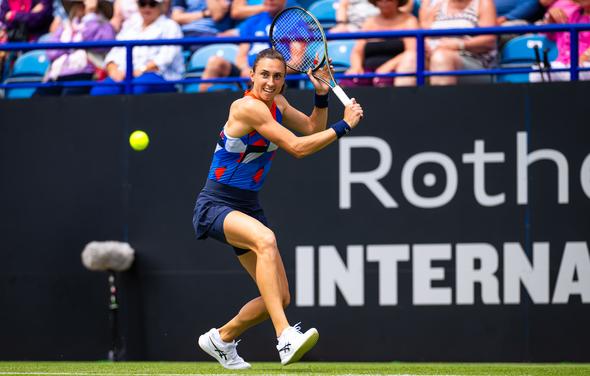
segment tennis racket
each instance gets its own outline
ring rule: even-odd
[[[325,78],[313,73],[325,64],[329,64],[328,49],[325,34],[318,20],[308,11],[300,7],[292,7],[282,10],[274,19],[270,28],[270,38],[272,47],[284,56],[288,67],[298,72],[307,73],[310,68],[314,77],[328,85],[345,106],[353,102],[351,100],[337,83],[330,69],[326,69],[329,76]]]

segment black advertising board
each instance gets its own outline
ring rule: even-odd
[[[287,313],[291,321],[318,328],[322,338],[308,358],[320,360],[497,361],[590,361],[585,339],[590,335],[590,214],[590,134],[584,112],[587,105],[588,83],[394,89],[358,89],[349,91],[365,108],[365,117],[359,128],[318,154],[299,161],[279,151],[260,198],[277,239],[290,281],[292,301]],[[191,224],[194,200],[205,179],[218,132],[226,120],[228,107],[236,93],[216,93],[208,95],[164,95],[129,97],[47,99],[0,102],[0,122],[2,129],[2,232],[6,262],[0,266],[0,304],[16,308],[0,313],[5,345],[0,344],[2,359],[100,359],[108,348],[106,296],[106,275],[84,271],[78,255],[87,241],[112,239],[128,241],[138,252],[134,269],[121,275],[121,322],[128,359],[165,360],[206,360],[195,346],[197,335],[231,318],[258,291],[228,247],[211,240],[195,241]],[[271,325],[265,323],[244,335],[239,352],[248,360],[278,360]],[[141,128],[150,135],[150,147],[141,153],[133,152],[126,143],[129,132]],[[312,93],[292,91],[286,95],[296,108],[311,109]],[[334,97],[329,120],[337,121],[343,110]]]

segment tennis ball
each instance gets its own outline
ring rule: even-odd
[[[147,134],[143,131],[139,130],[135,130],[137,131],[132,132],[129,138],[129,142],[131,147],[136,151],[141,151],[147,148],[149,144],[149,138]]]

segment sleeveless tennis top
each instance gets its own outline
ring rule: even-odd
[[[237,188],[254,191],[260,190],[270,169],[271,164],[278,148],[279,147],[265,138],[256,131],[253,131],[239,138],[231,137],[225,134],[224,130],[222,127],[217,143],[208,175],[208,179]],[[282,115],[274,100],[270,109],[273,118],[282,125]],[[251,96],[255,98],[248,90],[244,96]]]

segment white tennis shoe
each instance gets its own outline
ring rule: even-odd
[[[319,336],[318,331],[314,328],[309,329],[304,333],[301,332],[299,324],[298,322],[295,326],[285,328],[278,339],[278,344],[276,347],[279,353],[282,365],[287,365],[296,362],[317,343]]]
[[[217,329],[213,328],[206,333],[200,336],[198,342],[199,347],[208,354],[217,360],[224,368],[236,370],[243,369],[247,369],[251,368],[251,365],[243,360],[238,354],[236,348],[239,341],[232,341],[231,343],[227,343],[222,340]]]

